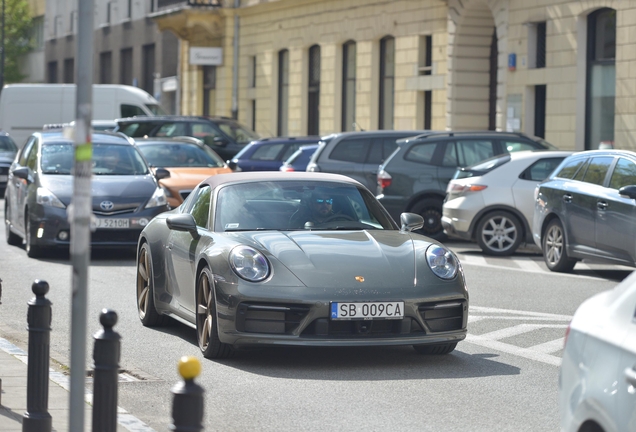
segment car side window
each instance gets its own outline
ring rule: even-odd
[[[286,160],[293,154],[301,147],[301,144],[289,144],[287,148],[285,150],[281,158],[280,159],[284,161]]]
[[[222,136],[221,133],[208,123],[192,123],[192,136],[202,139],[208,136],[217,137]]]
[[[146,115],[146,113],[140,106],[125,104],[121,104],[120,107],[121,117],[124,118],[136,116],[141,115]]]
[[[520,151],[531,150],[535,150],[541,147],[527,142],[515,141],[511,141],[503,140],[501,142],[505,150],[509,153]]]
[[[556,175],[556,177],[566,179],[573,179],[575,175],[583,165],[586,159],[582,158],[578,158],[566,162]]]
[[[390,137],[385,138],[376,138],[372,140],[371,147],[367,159],[367,163],[374,164],[379,164],[383,163],[386,159],[397,147],[396,138]]]
[[[184,122],[177,122],[175,123],[166,123],[162,125],[156,133],[155,136],[160,137],[164,137],[187,136],[187,124]]]
[[[35,137],[31,137],[27,142],[24,147],[20,155],[18,162],[20,166],[26,166],[28,157],[31,150],[35,141]]]
[[[208,185],[197,188],[196,195],[193,199],[191,207],[188,211],[193,217],[197,226],[202,228],[207,229],[209,213],[211,193],[211,189]]]
[[[407,152],[404,157],[405,160],[407,160],[418,163],[427,164],[432,164],[433,156],[437,147],[437,143],[429,143],[417,144],[412,146]],[[456,167],[456,164],[452,165]]]
[[[37,157],[38,149],[37,140],[34,140],[34,143],[32,147],[29,152],[26,162],[26,166],[35,171],[36,170],[37,162]]]
[[[521,173],[519,178],[527,180],[536,181],[541,181],[547,178],[562,161],[565,158],[560,157],[558,158],[547,158],[538,160]]]
[[[343,140],[336,144],[330,155],[330,159],[351,162],[361,162],[365,161],[370,139],[350,139],[348,140]]]
[[[574,176],[573,179],[578,181],[582,181],[590,162],[590,159],[587,159],[584,163],[578,170]]]
[[[494,145],[493,141],[487,140],[461,140],[456,142],[459,166],[464,167],[476,164],[476,163],[494,156]]]
[[[632,185],[636,185],[636,164],[628,159],[623,158],[619,158],[619,159],[613,171],[610,181],[609,187],[613,189],[619,189],[624,186]]]
[[[589,165],[583,178],[583,181],[589,183],[599,185],[603,185],[608,171],[610,166],[614,159],[613,157],[596,157],[591,159]]]
[[[255,150],[250,159],[253,160],[258,160],[269,161],[276,160],[277,156],[283,148],[285,144],[281,143],[280,144],[262,145]]]

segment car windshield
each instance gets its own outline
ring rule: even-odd
[[[454,175],[454,179],[459,179],[483,175],[508,162],[512,159],[509,154],[505,154],[507,155],[503,155],[490,158],[471,166],[458,169]]]
[[[127,145],[121,145],[94,143],[92,146],[93,151],[92,164],[92,173],[95,175],[143,175],[148,174],[148,170],[144,160],[134,147]],[[44,143],[42,148],[41,169],[43,174],[63,174],[70,175],[74,161],[74,148],[71,143],[63,142]]]
[[[215,230],[220,232],[266,230],[337,230],[398,229],[376,199],[367,190],[346,183],[307,181],[289,181],[281,180],[243,183],[225,186],[219,190],[216,202],[215,221]]]
[[[15,152],[17,151],[17,147],[13,140],[9,136],[3,135],[5,136],[0,136],[0,152]]]
[[[234,122],[228,122],[220,121],[216,124],[222,131],[224,133],[233,139],[236,143],[241,144],[246,144],[252,141],[256,140],[260,138],[258,134],[246,127],[238,123]]]
[[[138,148],[151,166],[156,167],[190,167],[217,168],[225,166],[223,160],[215,153],[206,147],[201,147],[194,144],[184,143],[165,143],[139,144]]]

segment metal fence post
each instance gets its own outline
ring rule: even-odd
[[[92,432],[115,432],[117,428],[117,412],[118,380],[120,353],[120,342],[121,336],[113,330],[118,318],[115,311],[104,309],[100,315],[100,322],[104,328],[94,335],[95,340],[93,357],[94,361],[94,380],[93,397]]]
[[[51,319],[52,321],[51,307],[52,303],[44,297],[49,290],[49,284],[42,280],[35,280],[32,285],[32,290],[35,295],[28,303],[27,328],[29,333],[28,352],[27,399],[27,409],[23,416],[22,432],[50,432],[52,428],[52,418],[48,411],[50,343]]]
[[[203,431],[203,419],[204,389],[194,382],[194,378],[198,376],[202,366],[196,357],[188,356],[184,356],[179,361],[178,366],[179,372],[184,380],[179,382],[170,390],[173,394],[173,405],[172,412],[173,424],[170,425],[170,430],[177,432],[196,432]]]

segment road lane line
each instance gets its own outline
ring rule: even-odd
[[[479,335],[480,339],[498,340],[522,334],[530,332],[539,329],[543,327],[542,325],[532,324],[519,324],[519,325],[508,327],[487,333]]]
[[[566,315],[554,314],[537,312],[517,310],[511,309],[506,309],[487,307],[474,306],[470,305],[470,311],[473,313],[477,312],[488,313],[497,313],[539,317],[561,321],[567,319],[568,321],[572,319],[572,316]]]
[[[563,337],[555,340],[529,347],[529,350],[535,351],[547,354],[557,352],[563,349],[564,345],[565,338]]]
[[[514,262],[523,270],[530,272],[537,273],[541,273],[546,274],[547,270],[540,266],[539,263],[534,260],[526,258],[527,259],[515,259]]]
[[[498,341],[486,339],[479,336],[468,334],[465,341],[482,347],[499,351],[532,360],[559,367],[561,363],[561,358],[555,356],[508,344]]]

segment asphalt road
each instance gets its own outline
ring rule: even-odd
[[[279,348],[240,352],[230,360],[212,361],[201,358],[194,330],[179,323],[160,329],[143,328],[138,320],[135,302],[135,254],[120,251],[93,254],[89,277],[88,335],[99,331],[99,311],[106,307],[116,310],[120,319],[115,329],[123,336],[121,366],[135,379],[120,384],[118,405],[157,431],[168,431],[171,412],[171,388],[178,380],[176,365],[181,355],[194,355],[202,359],[202,372],[197,382],[205,388],[205,425],[207,431],[307,431],[331,429],[353,431],[406,430],[429,431],[557,431],[559,427],[558,400],[558,370],[565,327],[579,304],[591,295],[612,288],[632,271],[627,268],[578,264],[573,275],[559,275],[547,271],[540,256],[530,250],[508,258],[486,258],[474,244],[448,242],[462,260],[470,293],[469,337],[449,356],[420,356],[409,347],[387,348]],[[67,255],[46,259],[29,259],[23,249],[0,242],[0,278],[4,281],[0,312],[0,336],[26,347],[26,302],[32,297],[31,284],[34,279],[46,279],[51,287],[48,297],[53,303],[51,351],[61,370],[70,362],[71,267]],[[92,361],[92,339],[87,342],[87,367]]]

